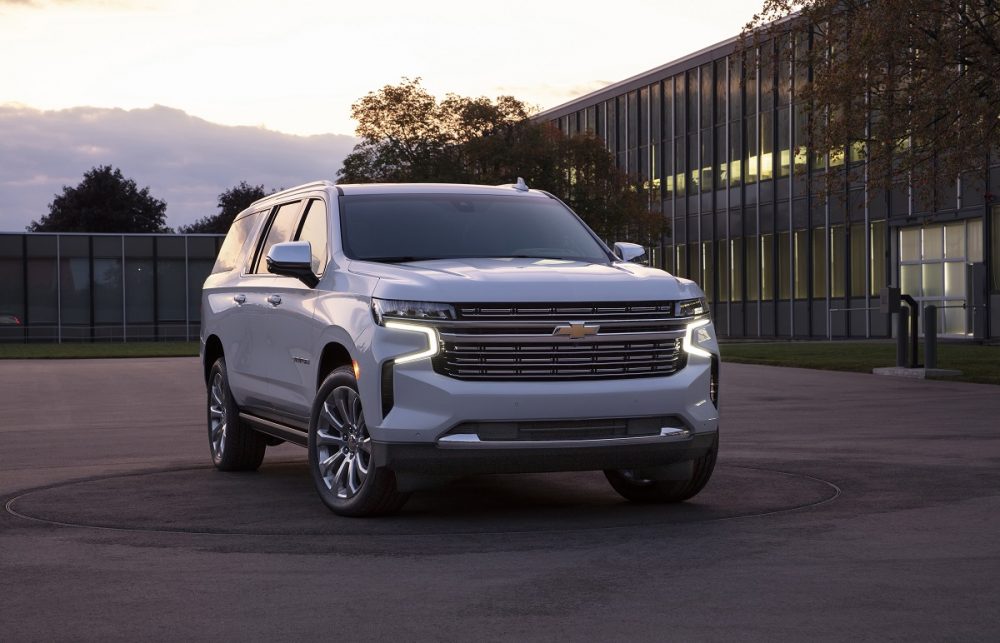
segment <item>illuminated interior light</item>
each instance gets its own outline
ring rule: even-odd
[[[435,356],[439,351],[439,345],[437,331],[433,328],[422,325],[396,321],[385,321],[386,328],[422,334],[426,336],[428,341],[428,349],[394,358],[395,364],[402,364],[418,360]]]

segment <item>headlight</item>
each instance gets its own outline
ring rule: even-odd
[[[376,322],[380,325],[386,325],[387,319],[396,319],[418,321],[422,320],[435,321],[454,320],[456,317],[454,307],[448,304],[416,301],[393,300],[372,298],[372,311]]]
[[[440,342],[437,330],[431,326],[417,323],[421,321],[455,320],[455,312],[453,306],[439,303],[372,298],[372,312],[376,323],[389,329],[419,334],[426,337],[427,348],[416,352],[398,356],[392,361],[396,364],[403,364],[435,356],[439,352]]]
[[[715,343],[711,326],[711,321],[708,319],[702,319],[688,324],[682,344],[684,350],[690,354],[706,357],[712,357],[710,350]]]
[[[402,364],[435,356],[439,351],[439,347],[440,343],[436,329],[428,326],[403,322],[388,320],[385,324],[386,328],[421,334],[426,336],[428,344],[426,349],[396,357],[393,361],[397,364]]]
[[[710,313],[708,304],[706,298],[698,298],[694,299],[681,300],[676,303],[675,317],[691,317],[698,318],[703,316],[707,317]]]

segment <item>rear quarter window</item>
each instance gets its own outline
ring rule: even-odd
[[[249,214],[234,221],[220,249],[212,274],[231,271],[238,263],[244,246],[261,214],[260,211]]]

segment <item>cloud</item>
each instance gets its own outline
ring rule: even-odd
[[[344,157],[358,140],[345,135],[296,136],[256,127],[217,125],[176,109],[160,106],[132,110],[80,107],[55,111],[42,111],[22,105],[0,105],[0,231],[18,231],[48,212],[48,205],[63,186],[76,186],[90,167],[109,164],[119,168],[141,187],[149,186],[151,194],[167,202],[168,225],[175,228],[217,211],[217,195],[242,181],[264,185],[266,189],[289,187],[319,178],[334,179]]]

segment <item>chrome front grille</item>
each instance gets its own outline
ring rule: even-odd
[[[686,365],[686,354],[681,347],[687,320],[673,316],[674,302],[542,304],[456,304],[457,321],[436,323],[442,339],[441,351],[434,359],[434,370],[450,377],[468,380],[572,380],[630,378],[672,375]],[[576,336],[570,331],[572,326],[587,328]]]
[[[555,379],[559,380],[656,376],[671,375],[683,366],[684,358],[680,338],[660,341],[553,343],[514,343],[492,344],[445,342],[435,364],[440,372],[454,378],[492,380],[511,379],[530,380]]]

